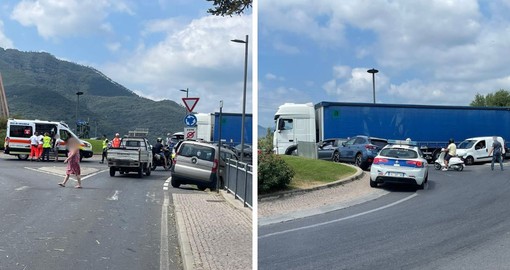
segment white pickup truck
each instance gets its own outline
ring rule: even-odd
[[[121,140],[121,144],[119,148],[109,148],[107,154],[108,165],[110,169],[110,176],[114,177],[117,170],[121,174],[132,172],[136,172],[141,179],[144,173],[148,176],[151,174],[152,158],[152,149],[147,139],[138,137],[126,137]]]

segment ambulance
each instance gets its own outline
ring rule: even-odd
[[[47,133],[52,134],[59,134],[62,141],[58,147],[59,156],[66,156],[67,152],[66,143],[70,138],[74,138],[80,141],[80,159],[85,158],[89,158],[93,156],[92,145],[85,141],[81,140],[72,132],[67,124],[63,122],[56,122],[36,120],[29,120],[9,119],[7,123],[6,137],[5,139],[4,150],[5,154],[17,156],[21,160],[27,160],[30,153],[30,141],[29,139],[35,131],[41,134]]]

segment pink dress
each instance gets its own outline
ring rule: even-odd
[[[81,175],[81,171],[79,163],[80,159],[79,150],[77,153],[68,160],[66,174],[70,175],[71,174],[77,175]]]

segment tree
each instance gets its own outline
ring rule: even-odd
[[[218,16],[225,16],[240,15],[244,13],[248,9],[252,7],[253,0],[205,0],[209,2],[213,2],[213,8],[208,9],[208,13]]]
[[[262,138],[259,138],[258,142],[258,146],[260,150],[266,153],[272,153],[273,151],[273,134],[270,128],[269,129],[268,127],[266,136]]]
[[[510,107],[510,91],[504,90],[505,89],[501,89],[493,93],[490,93],[484,96],[484,95],[478,93],[476,94],[474,99],[470,104],[470,106],[483,107]]]

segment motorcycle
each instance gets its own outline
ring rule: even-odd
[[[463,159],[457,156],[452,156],[454,157],[451,157],[448,163],[448,170],[451,169],[458,171],[462,171],[464,169],[465,165]],[[434,169],[439,170],[445,167],[445,164],[444,159],[446,154],[445,149],[441,149],[441,152],[439,156],[434,163]]]
[[[161,153],[156,153],[154,154],[153,155],[153,160],[151,170],[154,171],[158,166],[165,167],[165,160]],[[165,169],[166,171],[170,170],[173,165],[173,163],[170,150],[169,151],[166,147],[164,150],[163,148],[163,152],[166,157],[167,164]]]

